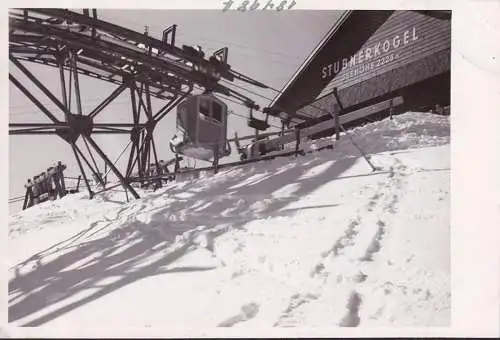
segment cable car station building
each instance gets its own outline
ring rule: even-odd
[[[394,106],[394,113],[412,110],[427,111],[437,105],[444,107],[450,105],[451,11],[361,11],[345,11],[312,53],[304,62],[270,106],[271,114],[280,117],[293,126],[304,126],[330,118],[330,113],[338,98],[343,109],[341,115],[359,111],[348,125],[355,125],[386,116],[389,108]],[[321,135],[330,135],[334,132],[329,130]],[[333,94],[336,87],[337,97]]]

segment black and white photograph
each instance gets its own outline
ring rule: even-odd
[[[76,8],[8,8],[8,148],[7,329],[33,327],[56,329],[169,329],[186,330],[235,329],[248,336],[256,330],[452,327],[452,303],[451,126],[455,107],[452,103],[452,20],[456,12],[450,9],[298,9],[300,1],[224,1],[216,9]]]

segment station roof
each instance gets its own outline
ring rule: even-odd
[[[320,98],[324,98],[331,94],[327,92],[330,79],[321,79],[321,67],[339,56],[354,54],[364,43],[395,11],[389,10],[348,10],[343,12],[339,18],[286,84],[281,91],[274,99],[269,106],[270,112],[284,120],[290,120],[296,123],[317,118],[300,109]],[[423,14],[447,19],[451,18],[451,11],[415,11]]]

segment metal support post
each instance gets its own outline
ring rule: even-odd
[[[340,108],[338,104],[336,103],[334,104],[333,105],[333,116],[335,122],[336,138],[337,142],[340,138],[340,121],[339,123]]]
[[[299,151],[300,145],[300,129],[296,128],[295,131],[296,144],[295,147],[295,155],[296,157]]]
[[[367,156],[363,151],[354,141],[341,124],[339,122],[338,126],[339,125],[341,129],[350,140],[351,142],[358,150],[369,165],[371,167],[372,171],[375,171],[380,170],[372,164]],[[337,88],[334,88],[333,91],[335,98],[339,107],[339,112],[342,112],[343,109],[342,104],[338,95]]]
[[[81,95],[80,91],[79,80],[77,66],[77,55],[74,51],[70,51],[71,65],[73,76],[74,83],[75,93],[77,104],[77,111],[79,115],[82,115],[82,113]]]
[[[134,189],[130,184],[123,176],[110,160],[108,158],[91,137],[87,137],[87,138],[89,142],[92,146],[98,153],[101,157],[108,165],[120,181],[125,189],[130,191],[134,197],[134,198],[139,199],[140,197]]]
[[[213,160],[214,173],[215,175],[218,171],[219,155],[219,145],[215,143],[213,151],[214,153],[214,162]]]
[[[92,190],[91,189],[90,185],[84,170],[78,154],[76,145],[74,143],[70,143],[75,156],[82,176],[87,187],[89,193],[89,197],[90,199],[93,198],[94,194]]]

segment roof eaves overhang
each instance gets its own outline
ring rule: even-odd
[[[271,109],[279,111],[279,103],[280,99],[287,95],[288,91],[297,80],[306,70],[308,65],[314,60],[317,55],[322,49],[332,38],[338,31],[342,25],[347,19],[354,11],[352,10],[346,10],[339,18],[329,31],[325,34],[324,38],[320,41],[316,47],[312,52],[297,70],[291,78],[285,85],[280,92],[273,100],[269,106]]]

